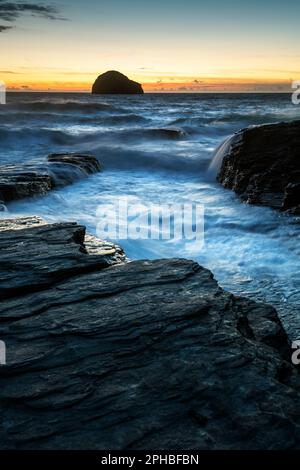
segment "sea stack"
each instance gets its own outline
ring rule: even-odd
[[[252,204],[266,205],[276,209],[298,215],[300,214],[300,120],[296,121],[275,123],[246,128],[234,135],[226,149],[218,177],[218,181],[224,186],[235,191],[243,201]]]
[[[92,94],[144,94],[141,84],[131,80],[123,74],[117,71],[107,71],[99,76],[94,83],[92,90]]]

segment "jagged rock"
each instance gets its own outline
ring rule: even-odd
[[[72,223],[60,223],[49,225],[38,217],[30,218],[0,220],[0,250],[1,256],[0,277],[1,281],[0,290],[0,298],[4,298],[10,295],[14,295],[31,290],[36,290],[48,288],[54,283],[67,277],[72,273],[100,269],[122,261],[124,255],[121,249],[111,244],[108,251],[107,242],[97,241],[91,237],[87,240],[89,248],[84,245],[85,227]]]
[[[298,370],[291,365],[288,341],[274,309],[267,305],[236,297],[220,288],[210,272],[192,261],[177,259],[120,263],[115,255],[88,254],[84,242],[84,228],[75,224],[60,224],[48,225],[35,218],[0,222],[0,266],[1,272],[0,339],[5,341],[7,350],[7,365],[0,368],[0,449],[283,449],[300,448],[300,382]]]
[[[243,130],[236,134],[232,140],[227,153],[224,157],[218,179],[226,188],[232,189],[245,201],[252,204],[261,204],[300,215],[300,121],[293,122],[265,125],[252,127]]]
[[[0,200],[3,200],[3,204],[15,200],[37,195],[41,196],[47,194],[52,188],[66,185],[71,183],[92,173],[100,171],[100,164],[96,157],[91,155],[71,154],[51,154],[48,158],[48,163],[44,164],[24,164],[0,166]]]
[[[6,203],[18,199],[29,197],[35,195],[44,195],[51,190],[51,179],[49,175],[32,171],[25,167],[1,166],[0,169],[0,196],[4,203]]]
[[[115,71],[109,71],[102,74],[98,77],[93,85],[92,90],[92,94],[142,94],[144,93],[141,85],[138,83],[129,79],[128,77],[119,72]]]

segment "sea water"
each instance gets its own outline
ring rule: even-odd
[[[99,218],[99,208],[104,211],[120,198],[125,198],[131,204],[156,207],[162,204],[198,204],[204,207],[204,244],[190,243],[183,239],[175,240],[125,239],[119,242],[130,259],[181,257],[193,259],[211,270],[222,287],[238,295],[247,296],[255,300],[268,302],[276,308],[291,338],[300,339],[300,276],[299,219],[264,207],[249,206],[241,202],[233,192],[225,189],[216,182],[216,174],[221,163],[220,155],[227,139],[235,132],[250,125],[300,119],[300,107],[292,104],[290,95],[277,94],[153,94],[134,96],[93,96],[86,94],[58,94],[16,93],[7,95],[7,105],[0,107],[0,163],[43,162],[50,152],[91,152],[98,157],[103,166],[102,172],[51,193],[48,196],[11,203],[1,217],[28,215],[38,215],[49,221],[74,220],[87,226],[89,232],[95,234]]]

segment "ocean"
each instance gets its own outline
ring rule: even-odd
[[[20,162],[44,162],[49,153],[86,152],[96,154],[103,166],[103,171],[66,187],[55,190],[47,196],[13,203],[0,216],[7,217],[26,215],[38,215],[49,221],[74,220],[87,226],[87,231],[95,235],[100,211],[109,211],[112,202],[124,197],[131,204],[146,206],[169,204],[196,203],[204,207],[204,246],[183,240],[125,239],[119,242],[130,259],[181,257],[193,259],[213,272],[220,285],[235,294],[270,303],[276,308],[292,340],[300,338],[300,269],[299,218],[280,213],[266,207],[250,206],[242,203],[234,193],[218,184],[212,162],[216,148],[236,131],[252,125],[300,119],[300,107],[292,104],[290,95],[282,94],[155,94],[124,96],[98,96],[86,94],[30,93],[12,93],[7,95],[7,105],[0,107],[0,164],[16,164]]]

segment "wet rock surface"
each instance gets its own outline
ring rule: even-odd
[[[1,281],[0,288],[0,298],[5,298],[12,295],[17,295],[28,290],[38,290],[47,288],[73,273],[107,267],[120,261],[125,257],[122,250],[106,242],[98,242],[96,238],[89,237],[86,247],[84,243],[85,235],[85,227],[72,222],[68,223],[47,224],[39,217],[0,220],[0,249],[1,253],[0,276]],[[91,255],[87,256],[90,251]]]
[[[241,131],[234,137],[223,160],[218,179],[225,187],[233,190],[245,201],[252,204],[259,204],[296,214],[300,214],[300,121],[289,122],[251,127]]]
[[[44,195],[51,190],[52,186],[51,177],[45,172],[39,172],[29,167],[2,166],[0,169],[0,199],[3,203],[7,203],[17,199],[21,199],[35,195]]]
[[[121,73],[117,71],[109,71],[102,74],[98,77],[93,85],[92,90],[92,94],[142,94],[144,93],[141,85],[138,83],[129,79],[128,77]]]
[[[43,164],[6,165],[0,166],[0,206],[11,201],[24,198],[31,197],[35,195],[40,196],[47,194],[53,188],[69,184],[79,179],[101,170],[100,164],[96,157],[91,155],[77,154],[50,154],[47,160],[47,163]]]
[[[283,449],[300,447],[300,382],[297,368],[291,365],[288,340],[275,311],[272,307],[234,296],[220,288],[210,272],[192,261],[182,259],[124,262],[124,255],[119,248],[93,239],[84,240],[85,228],[72,223],[48,224],[34,217],[0,222],[0,267],[1,271],[0,338],[5,341],[7,349],[7,365],[0,367],[0,449]]]

